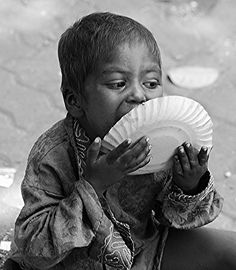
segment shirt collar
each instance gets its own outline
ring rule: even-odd
[[[73,117],[68,113],[65,120],[65,128],[69,136],[70,140],[71,143],[76,155],[79,178],[84,177],[84,172],[86,168],[86,154],[87,150],[91,143],[91,141],[86,133],[86,132],[82,127],[79,122],[79,120]]]

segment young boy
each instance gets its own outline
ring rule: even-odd
[[[128,139],[107,155],[100,154],[101,139],[118,120],[136,106],[148,100],[162,96],[161,69],[160,53],[154,37],[144,26],[129,18],[109,13],[93,13],[79,20],[63,34],[59,42],[58,52],[62,76],[61,88],[68,113],[65,119],[57,123],[40,137],[33,147],[29,156],[25,177],[22,184],[22,193],[25,204],[16,222],[15,231],[15,247],[12,252],[12,259],[20,264],[22,269],[75,269],[80,270],[101,269],[201,269],[206,266],[210,269],[234,269],[235,265],[231,258],[236,244],[226,244],[224,249],[217,248],[218,243],[228,243],[232,235],[221,234],[224,239],[220,239],[217,232],[206,232],[199,229],[180,232],[174,229],[192,229],[208,223],[216,218],[222,208],[222,199],[215,190],[212,177],[207,168],[207,149],[202,148],[199,153],[187,142],[177,149],[174,159],[173,173],[164,171],[153,174],[131,176],[127,175],[150,162],[150,147],[147,136],[133,142]]]

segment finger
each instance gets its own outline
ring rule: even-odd
[[[198,165],[198,163],[197,150],[189,143],[187,142],[183,144],[185,151],[187,155],[190,166],[192,168]]]
[[[129,169],[135,168],[136,167],[140,165],[138,164],[140,164],[146,159],[149,154],[150,156],[151,146],[152,145],[147,144],[145,148],[137,157],[132,159],[131,161],[130,159],[130,162],[126,164],[126,168]]]
[[[107,163],[110,164],[111,164],[117,159],[126,151],[127,151],[128,147],[131,145],[132,141],[131,139],[127,139],[110,152],[109,153],[107,156]]]
[[[144,151],[146,147],[149,147],[148,141],[150,140],[146,137],[142,137],[142,138],[138,140],[135,144],[130,146],[129,150],[121,156],[119,162],[123,164],[128,164],[132,162],[135,159]]]
[[[132,168],[127,168],[125,171],[125,173],[130,173],[135,171],[145,166],[151,161],[152,157],[151,155],[148,155],[143,161],[136,166]]]
[[[98,157],[101,146],[101,140],[98,136],[90,146],[88,149],[87,154],[87,162],[90,164],[94,164],[92,163],[96,162],[97,158]]]
[[[185,171],[190,170],[190,164],[188,158],[188,157],[183,146],[179,146],[181,147],[178,147],[178,156],[181,166],[183,170],[183,174],[184,172]]]
[[[179,160],[179,158],[176,154],[174,157],[174,169],[176,173],[183,176],[183,170]]]
[[[208,152],[208,148],[204,146],[202,147],[201,148],[198,155],[198,159],[199,163],[201,166],[206,164],[208,162],[209,156],[207,152]]]

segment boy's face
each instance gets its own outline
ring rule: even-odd
[[[136,106],[146,101],[163,95],[161,76],[161,72],[160,59],[152,54],[146,44],[138,43],[139,42],[130,44],[126,43],[118,47],[109,62],[103,63],[98,67],[95,73],[89,75],[85,82],[85,100],[84,98],[81,105],[84,112],[84,119],[82,122],[83,127],[84,127],[91,139],[93,139],[98,136],[103,138],[112,126],[124,115]]]

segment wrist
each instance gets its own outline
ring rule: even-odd
[[[179,187],[183,192],[185,195],[191,195],[189,196],[195,195],[199,193],[199,189],[197,184],[197,186],[193,188],[187,188]]]
[[[177,184],[175,185],[177,186],[182,190],[184,194],[189,195],[196,195],[202,192],[207,186],[210,178],[210,175],[209,171],[206,171],[200,178],[198,182],[195,186],[181,186]]]
[[[86,177],[85,180],[93,187],[95,191],[98,196],[98,197],[102,196],[105,191],[108,187],[109,186],[103,185],[105,184],[100,181],[97,180],[99,179],[95,179],[91,177]]]

